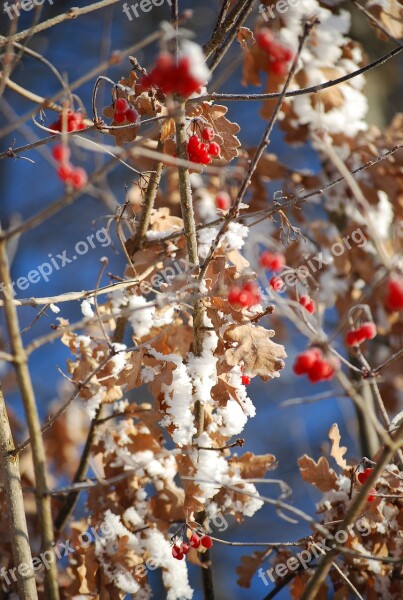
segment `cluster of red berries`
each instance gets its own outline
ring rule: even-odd
[[[190,136],[187,143],[187,150],[190,161],[206,165],[212,161],[212,158],[219,158],[221,154],[221,150],[219,144],[213,141],[211,141],[215,136],[214,130],[209,127],[204,127],[201,133],[201,139],[196,133]]]
[[[88,178],[84,168],[72,166],[69,161],[70,157],[70,149],[64,145],[56,145],[52,150],[52,156],[59,164],[57,172],[60,179],[64,182],[71,185],[76,189],[80,189],[86,185]]]
[[[314,313],[316,308],[315,305],[314,301],[307,295],[302,295],[299,300],[299,304],[305,308],[310,314]]]
[[[319,348],[311,348],[297,356],[293,366],[293,370],[296,375],[307,375],[309,380],[313,383],[316,383],[322,381],[330,380],[334,377],[335,370],[334,366],[325,358],[322,352]]]
[[[264,251],[260,256],[259,260],[260,266],[266,269],[270,270],[274,272],[280,272],[284,268],[285,264],[285,258],[282,254],[278,253],[272,253],[268,251]]]
[[[172,557],[178,560],[182,560],[186,554],[190,551],[190,548],[198,549],[200,546],[207,549],[212,548],[213,542],[209,535],[204,535],[200,538],[196,533],[192,533],[188,543],[183,541],[180,546],[176,544],[172,547]]]
[[[354,346],[362,344],[364,341],[373,339],[377,334],[377,328],[373,322],[365,322],[357,329],[348,331],[346,335],[346,342],[347,346]]]
[[[277,40],[269,29],[264,28],[259,31],[256,38],[258,45],[269,57],[269,67],[272,72],[277,75],[282,76],[286,74],[288,70],[288,64],[293,57],[293,55],[290,49],[286,47]]]
[[[396,311],[403,310],[403,277],[398,278],[391,278],[388,282],[387,294],[386,299],[386,305],[388,309],[392,311]]]
[[[371,475],[374,469],[370,468],[365,468],[365,470],[357,474],[357,478],[359,482],[363,485]],[[369,496],[368,494],[367,501],[369,502],[373,502],[376,498],[376,488],[371,488]]]
[[[155,65],[150,73],[141,79],[140,84],[145,90],[151,87],[157,88],[165,94],[176,93],[184,97],[189,97],[194,93],[200,91],[201,86],[207,82],[198,80],[192,73],[189,59],[185,57],[180,58],[177,64],[173,55],[164,51],[158,57]]]
[[[61,132],[63,129],[63,125],[66,121],[67,132],[77,131],[80,130],[85,129],[84,118],[82,114],[78,112],[74,112],[71,110],[67,110],[66,118],[65,120],[62,114],[54,123],[50,125],[50,129]]]
[[[274,291],[279,292],[283,289],[284,285],[284,284],[283,280],[279,277],[278,276],[274,276],[270,279],[269,284],[270,286]]]
[[[222,191],[217,194],[217,195],[215,199],[216,207],[221,210],[228,211],[231,206],[231,199],[230,195],[226,192]]]
[[[249,308],[256,305],[260,303],[261,297],[257,286],[254,282],[250,281],[245,283],[242,287],[233,287],[230,291],[228,295],[228,302],[233,305],[236,305]]]
[[[132,108],[127,100],[123,98],[117,98],[114,104],[114,114],[113,118],[114,122],[121,124],[126,121],[130,123],[135,123],[139,117],[139,113],[133,108]]]

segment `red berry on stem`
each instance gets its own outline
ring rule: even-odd
[[[388,282],[388,286],[386,300],[386,306],[389,310],[394,311],[398,311],[403,309],[403,277],[398,278],[391,278]]]
[[[86,171],[83,168],[79,167],[75,167],[71,175],[71,182],[74,188],[79,189],[85,186],[87,182],[88,179]]]
[[[224,191],[218,193],[215,200],[216,206],[219,209],[223,210],[227,210],[230,208],[231,204],[231,199],[228,193]]]
[[[376,489],[374,488],[373,487],[370,491],[370,493],[367,498],[368,503],[369,502],[373,502],[376,498]]]
[[[211,537],[206,535],[201,538],[201,545],[206,548],[211,548],[213,544]]]
[[[121,113],[115,112],[113,117],[114,121],[115,122],[119,124],[123,123],[126,119],[126,117],[124,113]]]
[[[183,554],[185,555],[189,552],[190,548],[190,546],[185,542],[183,542],[181,548]]]
[[[174,545],[172,548],[172,555],[175,559],[182,560],[184,555],[183,554],[183,553],[178,545]]]
[[[315,304],[310,298],[308,295],[304,295],[300,297],[299,302],[309,313],[313,314],[315,311]]]
[[[59,162],[66,162],[69,160],[70,156],[70,150],[67,145],[60,144],[55,146],[54,146],[52,150],[52,155],[55,160]]]
[[[219,157],[221,153],[221,150],[219,144],[215,142],[211,142],[208,147],[208,152],[211,156],[215,157]]]
[[[131,123],[136,123],[140,116],[138,112],[134,109],[133,108],[129,108],[127,112],[125,114],[126,120],[130,122]]]
[[[201,133],[203,140],[207,142],[210,142],[214,139],[215,135],[214,129],[211,127],[204,127]]]
[[[73,171],[73,167],[68,163],[59,166],[57,173],[60,179],[65,182],[68,182],[71,178]]]
[[[241,380],[243,385],[249,385],[251,381],[251,378],[245,375],[242,375],[242,376]]]
[[[364,484],[370,476],[372,474],[373,470],[372,468],[366,468],[365,470],[359,473],[358,473],[357,477],[358,481],[362,484]]]
[[[126,113],[129,109],[130,108],[129,104],[127,100],[123,98],[118,98],[115,102],[115,113]]]
[[[357,335],[355,330],[351,330],[346,333],[345,339],[347,346],[351,347],[356,345],[358,344],[358,340]]]
[[[283,288],[284,284],[281,278],[277,276],[273,276],[270,280],[269,282],[270,288],[271,286],[273,290],[277,292],[281,291]]]
[[[238,304],[239,302],[239,297],[241,292],[239,288],[235,288],[231,289],[228,296],[228,300],[230,304]]]
[[[198,535],[194,533],[193,532],[190,538],[189,543],[191,547],[197,549],[200,545],[200,539]]]
[[[372,322],[364,322],[359,329],[360,333],[368,340],[375,338],[377,334],[377,330],[376,325]]]

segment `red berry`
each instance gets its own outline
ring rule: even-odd
[[[214,129],[211,127],[204,127],[201,133],[203,140],[207,142],[210,142],[214,139],[215,135]]]
[[[261,254],[260,259],[260,264],[262,267],[275,272],[278,272],[282,270],[285,264],[285,259],[283,255],[278,253],[273,253],[266,251]]]
[[[73,167],[68,163],[59,166],[57,173],[59,177],[62,181],[66,182],[70,181],[73,171]]]
[[[347,346],[351,347],[357,345],[358,343],[358,339],[355,330],[351,330],[346,333],[345,339]]]
[[[183,542],[181,548],[182,552],[184,555],[188,554],[189,550],[190,550],[190,546],[185,542]]]
[[[224,191],[218,193],[215,200],[216,206],[219,209],[223,210],[227,210],[230,208],[231,204],[231,199],[228,193]]]
[[[232,289],[231,289],[228,296],[228,300],[230,304],[238,304],[240,295],[241,292],[239,288],[234,288]]]
[[[193,151],[198,149],[200,145],[200,140],[198,136],[197,135],[193,135],[189,137],[189,138],[187,146],[188,151]]]
[[[398,278],[391,278],[388,282],[388,287],[386,299],[386,306],[389,310],[394,311],[398,311],[403,309],[403,277]]]
[[[251,378],[245,375],[242,375],[242,379],[241,377],[242,383],[244,385],[249,385],[251,381]]]
[[[266,29],[262,29],[257,33],[256,38],[257,44],[259,45],[261,49],[268,53],[270,50],[274,41],[274,38],[270,30]]]
[[[122,98],[118,98],[115,102],[115,113],[120,113],[124,114],[128,111],[130,107],[129,104],[126,99]]]
[[[172,555],[175,559],[182,560],[184,555],[181,549],[178,545],[174,545],[172,548]]]
[[[370,491],[370,493],[367,498],[368,503],[369,502],[374,502],[372,501],[376,500],[376,489],[374,488],[373,487]]]
[[[282,60],[273,60],[275,61],[270,62],[270,70],[275,74],[279,76],[284,76],[287,72],[287,64]]]
[[[59,144],[61,145],[54,146],[52,150],[52,155],[55,160],[59,162],[68,162],[68,161],[70,157],[70,150],[67,145]]]
[[[377,329],[374,323],[372,322],[364,322],[366,323],[362,324],[358,331],[362,334],[361,335],[365,336],[365,339],[370,340],[376,337],[377,333]]]
[[[80,167],[76,167],[73,171],[70,178],[72,184],[74,188],[79,189],[85,186],[87,182],[88,179],[86,171],[84,169]]]
[[[126,117],[124,113],[115,112],[113,118],[115,123],[122,124],[126,119]]]
[[[281,291],[283,288],[284,284],[281,278],[277,276],[274,276],[270,279],[269,284],[273,290],[277,292]]]
[[[322,355],[321,352],[319,358],[316,349],[311,349],[302,353],[297,356],[293,366],[293,371],[298,375],[300,375],[308,373],[315,363]]]
[[[215,157],[219,157],[221,153],[220,145],[215,142],[211,142],[208,147],[208,152],[210,155],[211,156]]]
[[[210,536],[206,535],[201,538],[201,545],[206,548],[211,548],[213,544],[213,542]]]
[[[313,314],[315,311],[315,304],[310,298],[308,295],[304,295],[300,297],[299,302],[309,313]]]
[[[140,116],[138,112],[134,109],[133,108],[129,108],[125,115],[127,121],[131,122],[129,123],[136,123]]]
[[[194,533],[193,532],[190,538],[189,543],[191,547],[197,549],[200,545],[200,539],[198,535]]]
[[[241,290],[239,294],[238,301],[238,302],[241,306],[248,307],[246,306],[251,306],[252,299],[252,295],[251,294],[248,290],[242,289]]]
[[[365,483],[370,476],[372,474],[373,470],[372,468],[366,468],[365,470],[357,474],[357,478],[360,483],[363,484]]]
[[[315,314],[314,313],[316,309],[316,308],[315,304],[313,300],[309,300],[311,301],[305,306],[306,310],[311,314]]]

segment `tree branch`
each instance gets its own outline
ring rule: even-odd
[[[12,456],[15,447],[0,383],[0,466],[5,495],[10,538],[14,562],[17,568],[17,579],[18,595],[21,600],[37,600],[38,596],[36,588],[35,577],[32,565],[32,558],[29,541],[20,476],[18,456]],[[18,567],[26,564],[25,575],[21,574]]]
[[[57,577],[57,571],[53,546],[54,537],[50,498],[47,494],[46,460],[36,402],[28,365],[28,359],[21,338],[17,310],[13,302],[5,296],[5,312],[10,344],[14,357],[14,363],[29,430],[32,447],[32,455],[34,467],[37,495],[36,493],[36,501],[41,534],[41,552],[48,552],[52,559],[49,563],[49,567],[45,573],[45,587],[48,600],[59,600],[59,593]],[[6,246],[6,240],[1,240],[0,245],[0,277],[6,286],[11,286],[11,281]]]

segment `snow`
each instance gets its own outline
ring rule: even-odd
[[[174,361],[176,366],[173,372],[172,385],[163,384],[162,388],[167,406],[167,412],[160,423],[163,427],[167,427],[172,424],[176,427],[172,435],[173,441],[180,446],[190,444],[193,436],[196,432],[192,410],[193,405],[192,390],[192,383],[185,365],[180,356],[176,356]],[[170,359],[164,356],[165,360]]]
[[[187,59],[189,66],[189,71],[194,78],[202,84],[205,84],[210,78],[211,74],[205,62],[205,58],[201,46],[187,39],[182,39],[178,56],[180,61],[181,57]]]
[[[81,309],[83,316],[89,318],[94,317],[94,312],[90,304],[94,304],[94,299],[92,298],[90,299],[85,299],[81,304]]]
[[[54,304],[50,304],[49,307],[52,312],[57,314],[58,313],[60,312],[60,308],[56,305]]]
[[[129,316],[128,319],[133,330],[135,336],[140,338],[144,336],[148,335],[154,324],[155,307],[149,303],[147,301],[143,296],[137,296],[133,295],[128,298],[128,308],[133,311]]]
[[[161,532],[155,529],[150,529],[145,532],[145,538],[143,542],[146,550],[149,554],[149,558],[146,563],[152,564],[156,567],[162,567],[162,577],[164,585],[167,590],[167,600],[190,600],[193,596],[193,590],[190,588],[189,583],[186,562],[174,559],[172,555],[170,542],[166,540]]]

